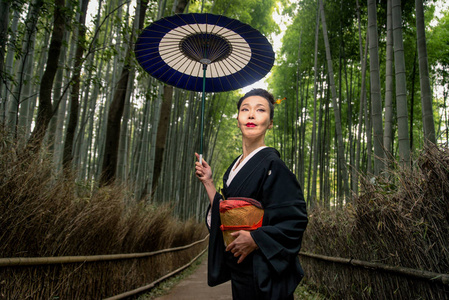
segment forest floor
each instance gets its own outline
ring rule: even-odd
[[[209,287],[207,284],[207,254],[205,254],[191,267],[174,278],[168,280],[149,293],[141,296],[137,300],[221,300],[232,300],[231,284],[230,281],[215,287]],[[316,300],[326,299],[323,295],[311,290],[306,285],[300,285],[295,292],[295,299]]]

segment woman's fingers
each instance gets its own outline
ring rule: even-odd
[[[208,167],[210,166],[208,164],[204,159],[203,157],[202,162],[202,166],[207,168]],[[195,152],[195,155],[198,161],[197,160],[196,164],[200,165],[199,160],[200,156],[199,154]]]
[[[195,169],[197,174],[200,173],[204,175],[205,173],[204,167],[202,166],[197,162],[195,165]]]
[[[205,175],[204,165],[203,167],[199,162],[195,162],[195,172],[196,176],[200,179],[204,179],[203,178]],[[197,153],[194,154],[198,157],[197,158],[199,157]]]
[[[199,163],[199,161],[196,161],[195,164],[195,173],[197,177],[200,181],[204,183],[212,180],[212,172],[210,167],[205,160],[202,160],[202,164]],[[199,159],[199,154],[197,153],[195,153],[196,158]]]
[[[230,234],[234,237],[235,237],[235,240],[227,246],[226,251],[230,251],[234,256],[239,258],[237,263],[241,263],[251,252],[255,250],[257,246],[248,231],[244,231],[240,230],[242,231],[237,231]]]
[[[240,255],[238,262],[236,263],[239,264],[245,259],[247,255],[243,253]]]

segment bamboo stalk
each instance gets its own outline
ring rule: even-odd
[[[188,245],[172,248],[149,252],[138,253],[120,254],[101,255],[83,256],[72,256],[50,257],[27,257],[5,258],[0,258],[0,267],[22,266],[26,265],[30,266],[37,265],[62,264],[69,263],[83,263],[90,262],[107,261],[127,259],[131,259],[154,256],[164,253],[178,251],[190,248],[207,240],[209,236],[208,234],[204,239],[195,242]]]
[[[444,284],[449,286],[449,274],[444,274],[409,268],[402,267],[398,266],[392,266],[380,263],[370,262],[354,259],[326,256],[317,254],[301,252],[300,251],[299,255],[303,256],[336,263],[345,264],[377,270],[381,270],[387,272],[394,273],[405,276],[432,281],[436,281]]]

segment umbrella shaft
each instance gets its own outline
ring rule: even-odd
[[[203,142],[204,124],[204,120],[205,100],[205,92],[206,76],[207,64],[203,64],[203,89],[202,94],[201,113],[201,123],[200,142],[200,155],[202,158],[203,150]]]

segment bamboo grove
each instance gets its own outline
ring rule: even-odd
[[[271,39],[281,31],[273,12],[278,11],[281,20],[289,20],[277,56],[276,63],[268,80],[268,88],[279,100],[276,106],[274,129],[267,134],[267,144],[278,149],[289,167],[294,171],[304,189],[309,205],[342,205],[358,193],[361,176],[379,176],[395,160],[406,166],[411,164],[412,155],[426,143],[447,143],[447,68],[449,64],[449,12],[439,8],[440,2],[424,1],[364,1],[307,0],[301,1],[171,0],[89,0],[0,0],[0,59],[0,124],[22,144],[23,154],[37,153],[52,156],[54,167],[52,176],[62,176],[92,190],[112,184],[127,186],[132,192],[131,201],[171,203],[176,214],[184,218],[200,217],[205,209],[204,193],[194,175],[194,153],[199,149],[200,95],[162,84],[149,76],[136,64],[132,47],[140,30],[155,20],[177,13],[200,12],[222,14],[249,24]],[[220,186],[220,178],[232,159],[241,153],[239,133],[236,124],[236,102],[242,91],[207,94],[204,156],[214,169],[215,182]]]

